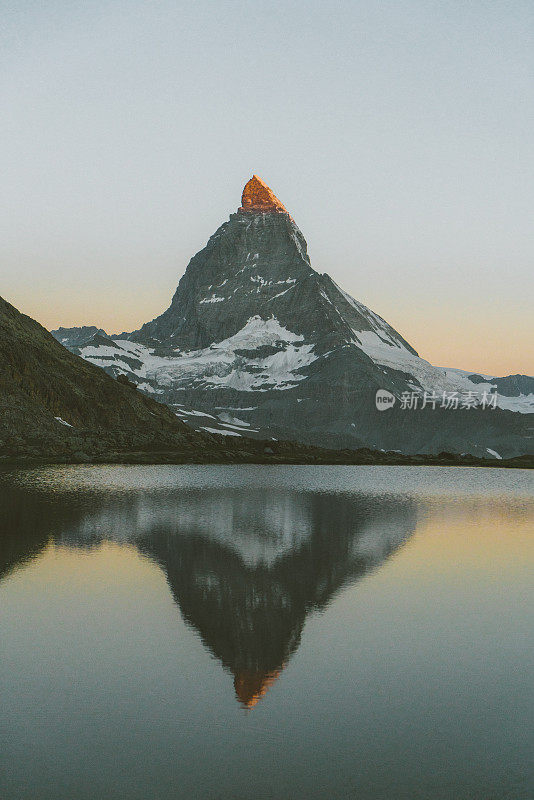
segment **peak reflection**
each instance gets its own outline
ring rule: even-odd
[[[4,502],[10,504],[11,535],[4,535],[3,570],[10,570],[38,551],[48,539],[72,547],[89,547],[105,540],[133,544],[163,570],[174,599],[185,621],[197,632],[205,646],[232,676],[236,699],[245,709],[252,709],[274,683],[298,647],[307,615],[326,606],[344,585],[356,581],[378,566],[414,532],[417,512],[412,501],[356,495],[306,493],[287,490],[221,489],[186,489],[171,491],[128,492],[121,494],[92,493],[89,497],[55,496],[52,513],[40,513],[44,497],[26,492],[22,504],[21,495],[2,488]]]
[[[183,496],[174,511],[174,531],[156,525],[136,542],[139,549],[157,561],[165,571],[170,588],[184,618],[199,634],[204,644],[232,675],[237,698],[244,707],[251,708],[274,682],[299,645],[306,617],[310,612],[325,607],[343,585],[356,580],[378,566],[412,534],[416,520],[415,508],[408,502],[391,502],[366,498],[273,491],[269,492],[211,491]]]

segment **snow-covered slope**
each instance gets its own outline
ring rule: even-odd
[[[187,382],[194,381],[207,386],[225,386],[243,391],[266,391],[270,389],[285,390],[295,387],[305,377],[299,370],[316,360],[312,345],[303,343],[303,338],[281,326],[275,318],[264,320],[256,316],[249,319],[245,326],[233,336],[202,349],[182,352],[177,348],[172,355],[165,356],[157,355],[154,348],[127,340],[116,339],[113,346],[88,344],[83,350],[83,357],[103,367],[112,362],[117,370],[147,383],[146,390],[161,393],[165,387],[172,386],[177,382]]]
[[[83,357],[92,363],[112,371],[113,375],[123,374],[134,380],[140,389],[150,394],[164,394],[166,388],[191,383],[207,388],[223,386],[245,392],[283,391],[294,388],[306,377],[302,369],[318,359],[328,358],[329,353],[316,355],[313,344],[305,344],[303,337],[283,327],[276,318],[264,319],[257,315],[250,318],[242,329],[232,336],[203,349],[182,352],[178,347],[169,355],[157,355],[157,349],[128,339],[113,339],[108,343],[90,341],[80,349]],[[503,383],[515,376],[501,377],[482,375],[461,370],[434,366],[394,339],[377,325],[374,331],[354,331],[354,339],[350,343],[362,351],[377,365],[405,373],[409,378],[407,385],[410,390],[437,394],[457,392],[460,396],[470,392],[481,398],[485,394],[496,394],[496,407],[520,413],[534,413],[534,392],[506,396],[503,392]],[[359,309],[364,309],[379,322],[379,318],[359,303]],[[262,348],[273,349],[268,355],[262,355]],[[344,293],[345,298],[356,304],[354,300]]]

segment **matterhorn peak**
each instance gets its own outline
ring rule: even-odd
[[[245,185],[242,195],[242,204],[238,211],[242,212],[265,213],[288,213],[285,207],[278,199],[264,181],[254,174],[251,179]]]
[[[387,322],[338,287],[328,275],[317,272],[311,265],[304,236],[274,193],[256,174],[244,186],[241,208],[220,225],[203,248],[190,261],[167,310],[136,331],[109,338],[93,328],[54,331],[59,341],[115,376],[124,375],[142,391],[167,404],[181,418],[206,433],[232,437],[251,436],[260,440],[293,440],[324,447],[398,450],[403,453],[466,452],[484,457],[497,453],[505,458],[522,454],[530,416],[534,408],[534,378],[525,377],[495,378],[433,367]],[[454,405],[428,406],[428,396],[484,397],[484,392],[501,405],[498,411],[454,409]],[[255,671],[239,672],[236,685],[239,700],[248,707],[264,691],[266,677]],[[385,392],[391,404],[382,408],[379,403]]]

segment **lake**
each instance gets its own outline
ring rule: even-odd
[[[227,800],[336,800],[533,800],[534,792],[534,477],[533,471],[431,467],[281,466],[61,466],[0,472],[0,697],[0,797],[4,800]]]

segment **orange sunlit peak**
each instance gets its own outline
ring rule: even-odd
[[[256,175],[253,175],[251,179],[245,184],[242,195],[242,204],[238,211],[242,212],[271,213],[283,213],[288,214],[287,210],[274,194],[267,184]]]

